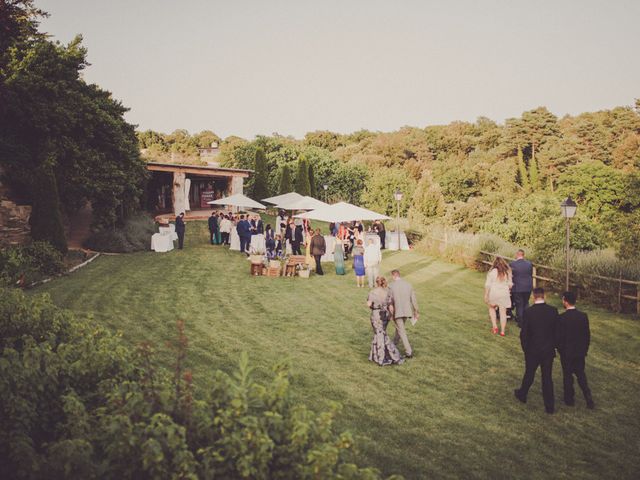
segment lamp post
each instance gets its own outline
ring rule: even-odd
[[[565,291],[569,291],[570,260],[569,258],[570,236],[570,219],[574,217],[577,209],[577,205],[569,195],[561,204],[561,210],[562,214],[566,221],[566,272]]]
[[[325,203],[327,203],[327,194],[328,186],[325,182],[325,184],[323,184],[324,193]]]
[[[397,217],[396,221],[397,241],[397,246],[399,251],[401,250],[400,237],[399,220],[400,222],[400,203],[402,199],[403,195],[401,191],[397,188],[394,194],[394,197],[397,202]]]

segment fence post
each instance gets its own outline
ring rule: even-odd
[[[533,288],[537,288],[537,277],[536,279],[537,273],[537,269],[535,265],[533,265],[532,269],[533,287]]]
[[[619,275],[618,294],[618,312],[622,312],[622,304],[621,306],[622,300],[622,272],[621,270]]]

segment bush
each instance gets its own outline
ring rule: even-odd
[[[124,226],[120,228],[101,230],[92,234],[85,243],[86,247],[96,251],[116,253],[127,253],[139,251],[149,250],[151,237],[156,231],[156,226],[154,221],[146,215],[141,214],[131,218],[125,222]]]
[[[34,242],[30,244],[22,246],[10,246],[0,250],[0,283],[23,286],[53,275],[57,275],[64,272],[65,268],[62,258],[62,254],[55,248],[46,242]]]
[[[334,421],[338,408],[317,414],[291,399],[289,372],[282,366],[275,367],[272,381],[264,385],[254,382],[247,355],[242,355],[238,370],[231,375],[219,371],[214,373],[214,387],[205,395],[195,396],[192,373],[183,369],[188,347],[183,324],[179,322],[179,338],[175,343],[176,363],[172,375],[156,366],[152,346],[142,345],[135,353],[117,336],[89,320],[80,318],[55,306],[47,296],[28,297],[18,290],[0,290],[3,301],[0,305],[0,436],[0,478],[30,479],[49,478],[132,478],[377,479],[380,475],[374,470],[361,468],[349,462],[349,453],[353,447],[351,434],[335,432]]]

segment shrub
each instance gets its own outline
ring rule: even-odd
[[[101,230],[92,234],[85,243],[86,247],[96,251],[118,253],[127,253],[146,250],[150,249],[150,238],[156,231],[155,223],[150,217],[141,214],[128,219],[125,223],[123,227],[119,228]]]
[[[276,366],[272,381],[265,384],[255,383],[246,353],[241,357],[238,370],[231,375],[215,371],[213,388],[204,396],[195,396],[192,374],[183,368],[188,349],[183,323],[179,323],[179,337],[175,344],[176,362],[173,374],[156,367],[152,346],[142,345],[135,353],[118,337],[90,320],[80,318],[55,306],[47,296],[26,297],[20,290],[0,290],[3,300],[0,306],[0,425],[0,478],[184,478],[375,479],[380,477],[376,470],[360,468],[348,461],[354,443],[349,432],[337,433],[334,426],[337,406],[317,415],[293,400],[289,389],[290,377],[285,366]]]
[[[47,242],[34,242],[30,244],[22,246],[10,246],[0,250],[0,283],[23,286],[34,282],[46,277],[62,273],[65,269],[61,253]]]

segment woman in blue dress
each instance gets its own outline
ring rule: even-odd
[[[356,283],[359,288],[364,288],[365,271],[364,258],[364,249],[362,244],[362,240],[356,240],[356,246],[352,249],[353,261],[353,266],[356,277]]]

